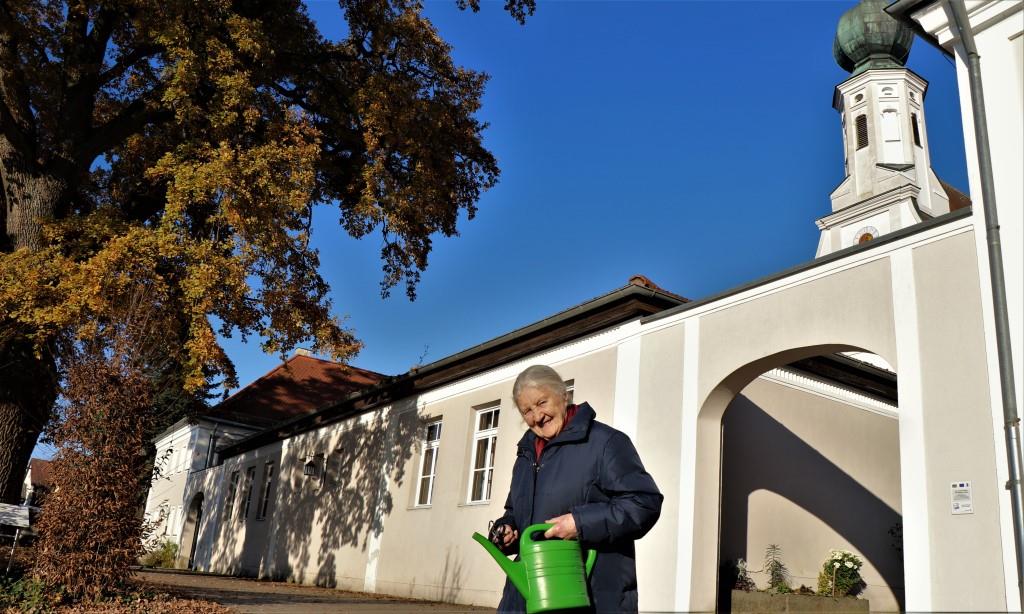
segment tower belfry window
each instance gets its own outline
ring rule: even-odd
[[[858,150],[862,149],[868,146],[869,142],[868,137],[868,130],[867,117],[864,113],[856,117],[855,123],[857,147]]]
[[[921,147],[920,130],[916,113],[911,113],[911,119],[913,139],[915,146]]]
[[[882,156],[884,161],[892,163],[898,163],[904,161],[900,120],[898,111],[894,108],[885,108],[881,114]]]

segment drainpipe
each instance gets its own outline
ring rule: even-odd
[[[1024,605],[1024,571],[1022,563],[1024,556],[1024,519],[1022,515],[1022,502],[1020,422],[1017,409],[1008,315],[997,209],[980,65],[980,61],[963,0],[944,0],[957,35],[966,53],[975,134],[985,218],[987,244],[996,328],[996,339],[1009,477],[1005,487],[1010,491],[1017,567],[1018,591]]]

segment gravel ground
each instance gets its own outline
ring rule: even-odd
[[[241,613],[252,614],[296,614],[317,613],[330,614],[356,612],[388,613],[393,612],[430,612],[434,614],[493,611],[486,608],[413,600],[279,582],[257,581],[248,579],[173,571],[147,570],[138,573],[137,577],[169,593],[185,598],[214,601]]]

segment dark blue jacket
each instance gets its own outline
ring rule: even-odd
[[[505,513],[495,524],[508,524],[517,530],[571,512],[574,518],[581,546],[586,549],[598,549],[598,554],[589,582],[592,604],[597,612],[634,612],[638,610],[634,541],[647,533],[658,519],[663,498],[651,476],[646,472],[634,447],[628,436],[596,420],[594,410],[584,402],[579,406],[576,414],[560,434],[547,443],[537,464],[535,449],[536,434],[529,430],[520,441]],[[525,612],[525,600],[510,582],[506,582],[499,612]],[[516,543],[508,553],[517,550]]]

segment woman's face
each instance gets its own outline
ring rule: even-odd
[[[557,435],[564,425],[567,405],[564,396],[560,395],[546,387],[528,387],[521,390],[516,400],[516,404],[521,415],[528,426],[538,437],[549,440]]]

